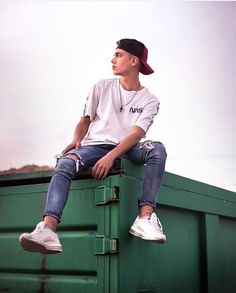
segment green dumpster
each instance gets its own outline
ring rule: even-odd
[[[111,173],[105,180],[99,181],[92,179],[89,173],[82,174],[72,182],[68,201],[58,231],[64,250],[62,254],[44,255],[25,252],[19,245],[18,238],[22,232],[31,231],[41,219],[51,172],[45,172],[0,176],[0,292],[42,292],[121,293],[154,292],[171,293],[175,292],[188,293],[216,292],[234,293],[236,286],[236,194],[231,192],[166,172],[159,199],[157,213],[162,222],[167,239],[166,244],[162,245],[142,240],[130,235],[128,231],[138,212],[138,201],[141,188],[143,168],[135,166],[122,159],[120,168]]]

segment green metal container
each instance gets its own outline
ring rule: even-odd
[[[138,202],[141,186],[143,168],[135,166],[122,159],[120,171],[113,171],[105,180],[99,181],[92,179],[88,173],[83,174],[72,182],[68,201],[58,231],[59,236],[64,249],[64,253],[53,255],[44,255],[25,252],[20,246],[18,239],[22,232],[31,231],[41,219],[51,172],[47,172],[0,176],[0,292],[46,292],[114,293],[160,292],[167,293],[200,293],[205,292],[236,293],[236,194],[231,192],[166,172],[159,199],[157,214],[163,225],[167,240],[166,244],[161,245],[136,238],[128,233],[129,228],[138,214]]]

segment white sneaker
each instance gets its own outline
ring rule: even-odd
[[[46,224],[42,221],[36,226],[35,230],[31,233],[24,233],[20,235],[19,240],[20,243],[23,249],[27,251],[34,252],[39,252],[43,254],[49,254],[63,252],[62,245],[61,245],[57,234],[45,225]]]
[[[139,215],[136,219],[129,231],[132,235],[139,237],[145,240],[155,241],[156,242],[161,244],[165,242],[166,241],[166,237],[163,233],[163,229],[159,219],[157,217],[155,213],[152,213],[151,217],[140,218]]]

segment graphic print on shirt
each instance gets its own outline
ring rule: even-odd
[[[134,113],[142,113],[143,112],[143,108],[142,107],[138,108],[140,107],[130,107],[129,112]]]

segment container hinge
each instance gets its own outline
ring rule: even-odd
[[[94,254],[99,255],[111,254],[118,253],[118,239],[113,238],[109,238],[103,235],[97,235],[94,240]]]
[[[95,204],[98,205],[102,205],[112,201],[118,201],[119,199],[119,187],[117,186],[113,187],[101,186],[100,186],[95,189]]]

